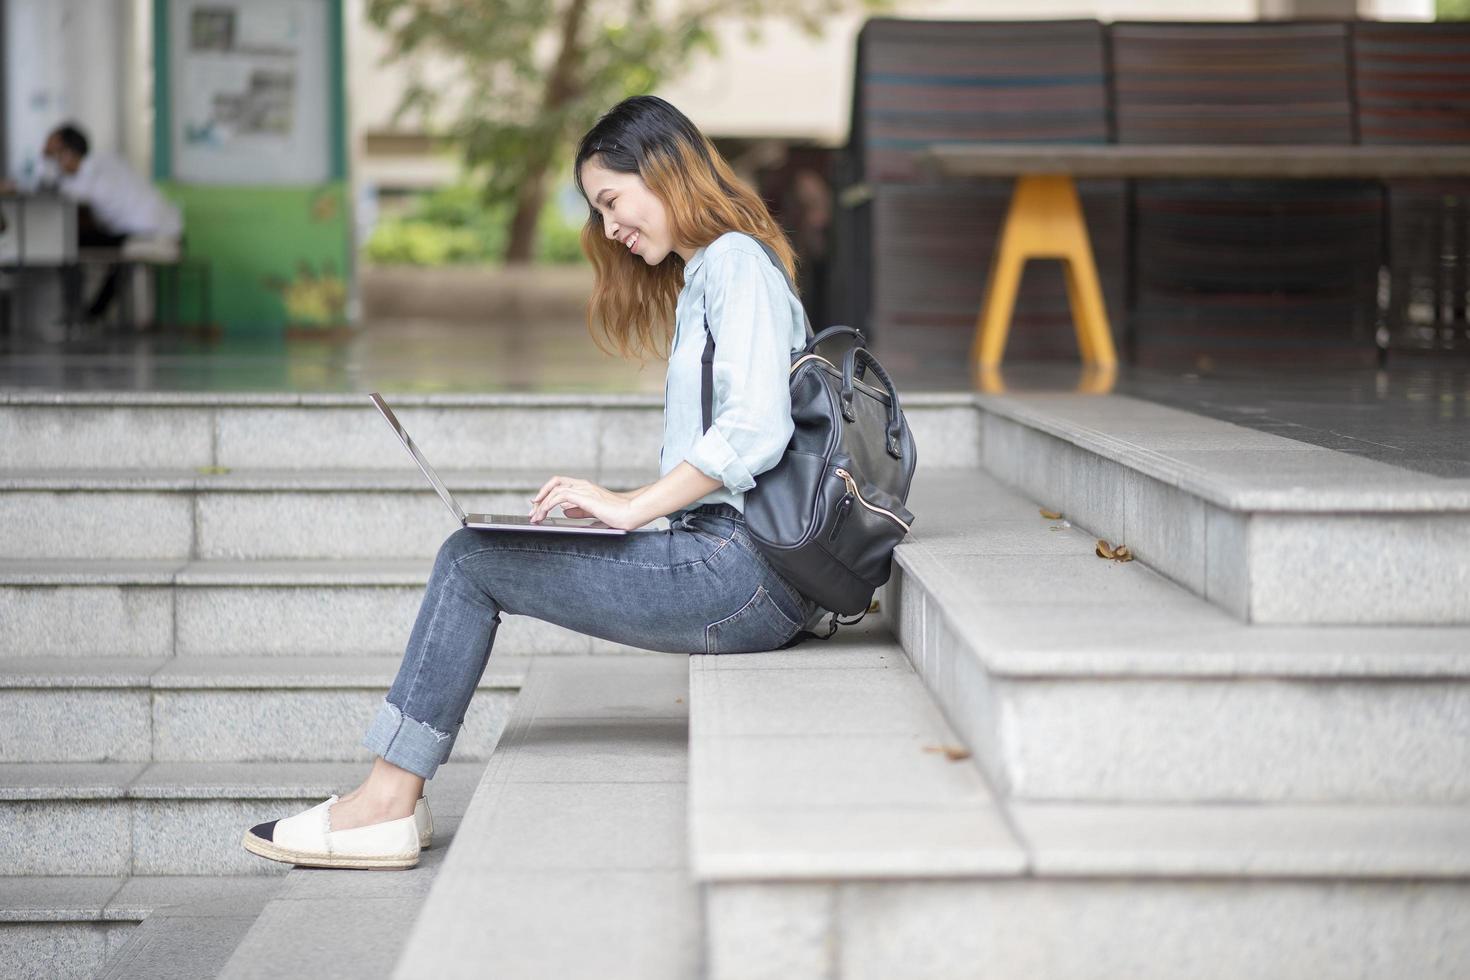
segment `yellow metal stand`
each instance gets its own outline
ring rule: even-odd
[[[1061,259],[1064,265],[1066,286],[1082,361],[1086,366],[1108,370],[1116,368],[1117,359],[1084,218],[1072,178],[1065,175],[1025,175],[1017,178],[991,271],[971,353],[971,361],[983,370],[997,367],[1002,359],[1024,263],[1033,258]]]

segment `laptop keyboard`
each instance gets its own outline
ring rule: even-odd
[[[546,520],[534,524],[529,517],[516,515],[468,515],[469,519],[488,523],[517,524],[536,526],[545,526]],[[554,518],[558,522],[566,519]]]

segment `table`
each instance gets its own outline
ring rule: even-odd
[[[989,275],[970,357],[984,371],[997,368],[1002,358],[1024,262],[1034,258],[1056,258],[1064,262],[1066,286],[1083,365],[1112,371],[1117,360],[1090,242],[1074,181],[1079,178],[1373,179],[1422,179],[1470,177],[1470,146],[1306,145],[1138,145],[934,143],[917,159],[921,173],[936,179],[1015,178],[1015,185]]]
[[[11,193],[0,193],[0,268],[12,269],[19,277],[28,268],[54,268],[60,270],[76,265],[78,258],[78,207],[75,201],[54,193]]]

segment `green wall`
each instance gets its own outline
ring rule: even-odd
[[[344,38],[342,0],[327,0],[329,32],[327,62],[331,127],[323,138],[330,141],[331,179],[316,186],[187,184],[173,180],[169,0],[153,0],[155,95],[154,176],[164,193],[183,208],[187,258],[206,264],[210,271],[210,303],[212,318],[230,336],[281,334],[286,327],[319,328],[340,326],[346,322],[346,303],[353,267],[349,180],[347,173]],[[180,316],[186,322],[198,322],[203,315],[196,276],[184,276]]]
[[[163,191],[183,208],[188,256],[209,263],[212,316],[230,334],[279,333],[285,327],[337,327],[346,322],[347,277],[352,269],[347,218],[348,186],[343,180],[311,188],[162,184]],[[184,279],[183,319],[194,321],[200,305],[193,278]]]

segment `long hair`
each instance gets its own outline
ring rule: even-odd
[[[738,178],[714,146],[681,111],[656,96],[634,96],[619,103],[602,116],[580,142],[573,167],[577,189],[589,199],[580,174],[583,163],[595,155],[600,166],[613,172],[638,174],[665,207],[670,234],[677,245],[697,250],[729,231],[745,232],[771,245],[795,283],[796,261],[794,249],[758,194]],[[594,287],[587,311],[594,344],[612,354],[598,339],[596,329],[612,340],[623,357],[640,357],[645,352],[666,358],[673,333],[674,309],[684,281],[684,259],[674,251],[654,267],[606,236],[602,215],[589,201],[589,217],[581,232],[581,247],[595,268]]]

